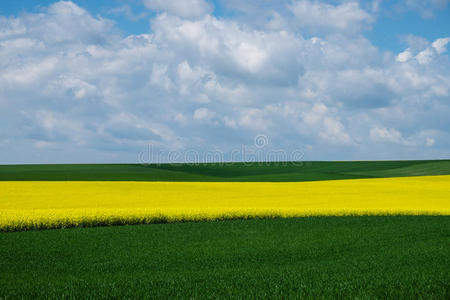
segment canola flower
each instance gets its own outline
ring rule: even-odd
[[[327,215],[450,215],[450,176],[435,176],[344,180],[305,182],[155,182],[42,182],[34,181],[0,182],[0,231],[10,231],[55,228],[157,223],[167,222],[251,218],[295,217]]]

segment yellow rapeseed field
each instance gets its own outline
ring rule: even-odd
[[[264,217],[289,217],[323,215],[435,214],[450,215],[450,176],[427,176],[421,177],[386,178],[287,183],[239,182],[230,183],[218,182],[0,182],[0,231],[9,231],[45,228],[148,223],[182,221]]]

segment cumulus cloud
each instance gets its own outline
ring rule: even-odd
[[[209,121],[215,117],[215,113],[207,108],[201,107],[203,108],[199,108],[194,111],[193,119],[199,121]]]
[[[301,6],[310,5],[314,13],[341,18],[324,27],[306,18],[294,26],[281,8],[278,12],[280,22],[267,26],[231,18],[218,18],[210,14],[212,7],[185,16],[156,1],[147,1],[161,6],[152,8],[161,12],[151,19],[151,32],[139,35],[119,36],[112,21],[92,14],[71,2],[61,0],[38,13],[0,19],[0,152],[3,162],[134,161],[149,144],[159,151],[186,149],[205,151],[217,147],[226,152],[253,143],[255,134],[269,135],[272,145],[287,151],[306,149],[304,159],[349,159],[404,158],[405,153],[414,158],[444,156],[450,154],[449,133],[450,65],[446,51],[449,38],[443,37],[431,42],[411,42],[406,50],[395,54],[381,52],[359,31],[372,23],[372,17],[353,1],[334,4],[298,0],[284,9],[297,9],[298,19],[302,12]],[[305,27],[315,27],[326,35],[306,37],[301,30]],[[275,6],[267,14],[273,16]]]
[[[143,0],[144,5],[148,8],[152,10],[161,11],[166,12],[170,14],[185,18],[193,18],[202,16],[209,13],[213,10],[213,6],[209,3],[203,0],[173,0],[169,1],[165,0]]]
[[[400,144],[400,145],[412,147],[416,146],[421,146],[430,147],[434,145],[435,141],[434,137],[435,133],[431,131],[421,131],[410,136],[406,138],[399,131],[394,128],[375,127],[370,130],[370,138],[376,142]]]
[[[331,115],[328,107],[323,104],[314,104],[310,110],[303,114],[304,119],[305,123],[311,127],[316,129],[320,138],[325,142],[331,144],[350,144],[351,139],[346,130],[340,121]]]
[[[110,9],[107,14],[116,15],[124,15],[130,20],[135,22],[145,18],[148,16],[148,12],[146,12],[134,13],[132,8],[128,5],[123,5]]]
[[[397,61],[401,62],[405,62],[411,59],[415,59],[419,64],[427,64],[440,58],[442,54],[447,51],[447,45],[450,41],[450,36],[445,38],[439,38],[434,41],[431,44],[425,41],[416,46],[414,49],[408,48],[402,52],[397,55]]]
[[[413,56],[410,49],[409,48],[405,50],[397,55],[397,61],[401,62],[405,62],[412,58]]]
[[[396,143],[401,144],[405,144],[406,142],[399,131],[393,128],[387,129],[388,128],[383,128],[375,127],[370,130],[370,136],[373,140],[378,141]]]
[[[362,9],[360,7],[358,2],[346,2],[335,5],[315,1],[301,0],[293,3],[290,8],[296,17],[296,23],[301,27],[306,27],[313,31],[321,30],[335,30],[343,32],[354,32],[366,27],[374,21],[373,17],[368,13]]]
[[[448,38],[440,38],[436,40],[432,43],[432,46],[438,54],[439,54],[443,53],[447,51],[447,45],[450,41],[450,37],[446,37]]]

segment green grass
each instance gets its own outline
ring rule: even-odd
[[[440,160],[428,161],[368,161],[346,162],[311,162],[295,163],[291,162],[253,163],[233,163],[221,164],[217,163],[201,164],[151,164],[147,165],[137,164],[86,164],[44,165],[0,165],[0,180],[58,180],[99,181],[304,181],[388,177],[427,175],[445,175],[450,174],[450,160]]]
[[[450,299],[450,216],[417,216],[375,217],[319,217],[292,219],[263,219],[230,221],[68,229],[7,233],[0,234],[0,298],[51,298],[55,299],[84,298],[204,298],[287,298],[374,299],[397,298]]]

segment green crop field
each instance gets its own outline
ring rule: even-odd
[[[0,180],[6,181],[19,180],[52,180],[63,181],[67,180],[88,181],[255,181],[259,182],[266,181],[304,181],[346,179],[411,176],[436,175],[450,175],[450,160],[436,160],[434,161],[367,161],[345,162],[304,162],[236,163],[176,164],[97,164],[35,165],[0,165]]]
[[[68,229],[7,233],[0,234],[0,298],[51,298],[56,299],[95,298],[114,299],[157,298],[280,298],[379,299],[392,298],[450,299],[450,217],[399,216],[395,217],[315,217],[311,218],[207,222]]]
[[[450,216],[330,216],[281,219],[262,219],[100,227],[63,229],[0,233],[0,299],[68,299],[101,298],[105,299],[174,298],[253,298],[360,299],[450,299]],[[80,164],[58,165],[0,165],[0,181],[249,181],[303,181],[434,175],[450,175],[450,160],[431,161],[321,162],[286,163],[180,164]]]

